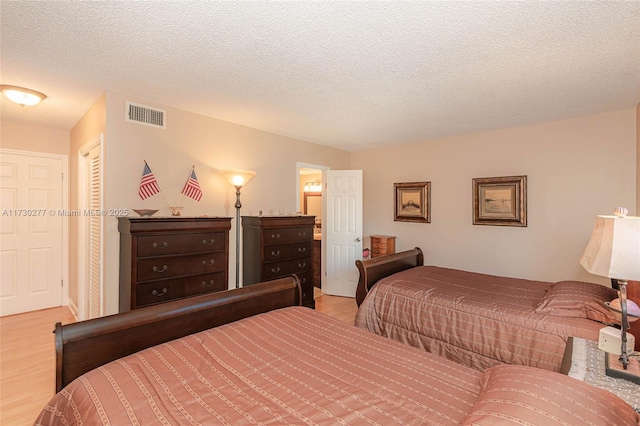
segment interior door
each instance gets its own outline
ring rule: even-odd
[[[103,315],[103,257],[102,246],[105,216],[101,215],[84,215],[79,218],[79,236],[78,245],[79,249],[78,296],[78,318],[83,319],[97,318]],[[103,133],[79,149],[79,204],[81,210],[98,212],[103,210],[103,188],[102,165]]]
[[[0,162],[0,267],[0,316],[53,307],[62,306],[63,250],[63,158],[42,154],[3,150]]]
[[[362,183],[362,170],[329,170],[323,173],[323,182],[326,182],[325,191],[326,201],[325,205],[326,209],[325,220],[323,224],[323,269],[326,273],[322,291],[328,294],[340,296],[355,297],[358,278],[358,272],[354,262],[362,257],[362,214],[363,210]]]

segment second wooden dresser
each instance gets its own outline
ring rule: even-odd
[[[120,234],[120,284],[119,307],[120,312],[190,296],[228,289],[228,272],[229,256],[228,243],[231,218],[210,218],[206,217],[182,218],[138,218],[120,217],[118,227]]]
[[[315,216],[242,216],[243,244],[243,285],[249,285],[278,278],[292,274],[296,274],[300,280],[302,288],[302,302],[304,306],[315,308],[313,281],[313,229],[315,222]]]

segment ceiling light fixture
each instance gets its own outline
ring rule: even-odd
[[[29,89],[16,86],[8,85],[0,85],[0,90],[9,100],[22,106],[32,106],[37,104],[46,98],[47,96],[39,92]]]

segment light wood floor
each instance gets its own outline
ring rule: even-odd
[[[76,321],[67,306],[4,317],[0,317],[0,426],[16,426],[31,425],[43,407],[55,393],[55,355],[53,330],[55,322],[70,323]],[[316,290],[316,309],[347,323],[353,324],[357,308],[355,299],[325,295]]]

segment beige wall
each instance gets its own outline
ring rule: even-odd
[[[351,168],[364,170],[364,233],[397,235],[396,250],[405,250],[418,246],[425,250],[425,263],[487,273],[551,281],[573,279],[605,283],[604,279],[589,274],[577,263],[591,234],[596,214],[610,214],[617,205],[627,206],[631,212],[636,206],[636,144],[636,111],[628,110],[575,119],[466,135],[353,153]],[[528,228],[472,225],[472,177],[528,175]],[[394,182],[431,181],[432,188],[431,203],[431,224],[393,222]]]
[[[264,214],[295,213],[298,200],[296,162],[324,165],[336,169],[349,168],[350,153],[277,135],[112,93],[107,93],[107,128],[108,142],[106,146],[106,208],[143,208],[160,209],[159,215],[169,215],[167,203],[160,194],[142,201],[138,195],[138,188],[145,159],[150,166],[169,202],[182,205],[184,216],[203,215],[233,217],[230,238],[230,282],[235,282],[235,208],[235,190],[217,170],[229,168],[253,169],[257,174],[242,190],[242,215],[257,215],[261,209]],[[118,273],[119,235],[117,231],[117,218],[107,217],[106,256],[107,313],[116,312],[118,307]],[[124,115],[126,100],[166,110],[166,130],[125,122]],[[180,193],[193,164],[204,195],[199,203],[188,198],[181,200]]]
[[[372,234],[397,234],[397,250],[420,246],[425,250],[427,263],[491,273],[548,280],[573,279],[606,282],[583,271],[577,262],[589,237],[596,214],[607,214],[617,205],[626,205],[632,214],[640,214],[640,109],[631,110],[523,127],[467,135],[354,153],[349,153],[109,93],[101,97],[70,132],[10,122],[0,122],[0,147],[70,155],[69,162],[70,174],[69,209],[77,210],[77,150],[100,133],[105,133],[106,194],[106,208],[159,208],[162,215],[168,215],[167,202],[159,195],[143,201],[136,195],[144,159],[148,161],[171,203],[177,200],[191,165],[195,165],[204,196],[200,202],[184,198],[184,215],[234,216],[235,192],[216,170],[224,168],[243,168],[255,170],[258,174],[242,191],[242,215],[257,214],[260,209],[266,214],[293,213],[296,209],[296,161],[324,165],[336,169],[362,169],[364,178],[364,236]],[[471,226],[471,178],[528,174],[529,188],[529,226],[525,228]],[[393,221],[393,183],[429,179],[432,183],[432,224],[413,224]],[[106,256],[107,313],[117,312],[119,235],[115,218],[107,217]],[[167,110],[167,130],[160,130],[124,122],[124,104],[127,99]],[[69,227],[69,286],[71,303],[77,305],[77,224],[71,216]],[[230,282],[234,282],[234,252],[232,248]],[[230,233],[231,247],[235,247],[235,227]]]
[[[72,129],[70,135],[70,151],[72,154],[70,160],[70,185],[71,189],[69,198],[70,202],[70,210],[78,210],[78,153],[79,149],[101,134],[106,132],[106,95],[103,94],[85,114]],[[78,217],[69,217],[69,285],[69,298],[72,309],[77,310],[78,304],[78,266],[77,262],[79,254],[78,249]],[[106,134],[104,141],[106,145]]]
[[[0,122],[0,146],[3,148],[65,155],[69,155],[69,131],[36,126],[20,123],[5,121]]]

